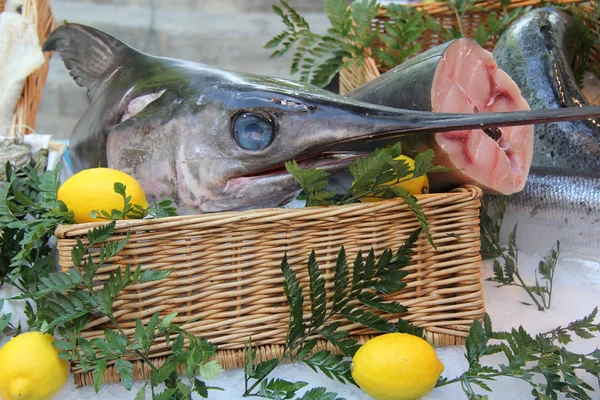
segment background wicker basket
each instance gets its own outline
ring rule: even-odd
[[[362,66],[355,65],[349,68],[341,69],[339,77],[339,90],[342,95],[376,78],[386,71],[373,58],[367,57]],[[466,37],[473,37],[478,25],[485,24],[490,13],[502,11],[503,7],[500,1],[478,0],[474,4],[486,10],[469,11],[461,20],[461,25]],[[426,11],[438,21],[446,31],[454,27],[458,28],[457,18],[452,11],[443,3],[420,3],[411,6]],[[445,42],[438,34],[425,30],[418,40],[422,45],[422,52]],[[535,7],[543,6],[545,2],[538,0],[518,0],[510,2],[508,9],[530,6]],[[372,29],[383,31],[384,24],[388,19],[385,8],[381,8],[379,15],[371,22]],[[596,64],[600,66],[600,49],[596,48],[591,51]],[[496,39],[492,37],[484,46],[489,51],[493,50]],[[562,0],[563,3],[589,3],[589,1],[581,0]],[[381,41],[375,41],[373,48],[383,47]],[[585,7],[591,11],[591,7],[582,5],[581,7]]]
[[[37,111],[42,95],[49,68],[49,59],[53,53],[45,53],[46,61],[41,67],[27,78],[23,91],[15,109],[9,134],[9,136],[15,136],[16,133],[26,134],[31,132],[35,127]],[[56,27],[50,4],[48,0],[24,0],[22,11],[22,15],[32,21],[37,27],[40,44],[43,44],[47,37]],[[6,0],[0,0],[0,12],[3,11]]]
[[[373,203],[362,203],[343,206],[294,209],[270,209],[174,217],[154,220],[118,221],[113,240],[119,240],[130,230],[131,238],[125,249],[99,270],[94,279],[99,288],[118,267],[141,264],[143,269],[174,269],[170,277],[156,282],[132,285],[118,297],[114,307],[115,316],[128,335],[133,337],[136,317],[146,322],[156,311],[163,315],[178,311],[175,323],[219,346],[217,360],[227,369],[243,366],[243,347],[251,336],[261,359],[281,355],[286,336],[289,310],[283,291],[283,276],[279,267],[285,251],[289,261],[304,286],[305,318],[311,316],[307,289],[307,262],[311,250],[315,249],[319,266],[326,280],[326,288],[331,288],[336,257],[341,246],[345,247],[349,264],[353,261],[359,249],[366,253],[373,246],[377,256],[386,248],[396,250],[419,225],[412,212],[402,199]],[[408,311],[403,318],[425,329],[428,339],[441,346],[463,343],[473,319],[484,316],[484,304],[480,275],[479,217],[481,190],[475,187],[463,187],[448,193],[419,195],[419,202],[428,218],[430,230],[438,249],[432,248],[423,234],[419,239],[410,265],[406,289],[387,297],[406,306]],[[64,272],[73,267],[70,251],[79,238],[85,242],[88,229],[99,224],[95,223],[59,227],[56,232],[60,266]],[[89,322],[81,334],[87,338],[102,337],[104,329],[113,327],[107,320],[100,318]],[[346,321],[342,326],[363,342],[376,332]],[[150,350],[152,362],[161,365],[170,350],[160,341]],[[134,379],[148,379],[150,370],[141,361],[134,361]],[[91,373],[74,370],[76,385],[87,385],[93,382]],[[119,381],[112,365],[105,373],[104,382]],[[334,291],[327,289],[329,302]],[[328,348],[325,343],[320,343],[318,349]],[[90,252],[97,257],[98,248]],[[398,316],[387,316],[395,322]]]

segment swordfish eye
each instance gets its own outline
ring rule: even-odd
[[[261,114],[249,112],[238,114],[233,125],[233,134],[235,142],[242,148],[251,151],[259,151],[268,147],[271,143],[275,135],[274,124],[272,120]]]

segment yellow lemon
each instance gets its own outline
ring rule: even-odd
[[[428,342],[416,336],[402,333],[389,333],[374,338],[368,341],[357,351],[352,360],[352,377],[362,390],[377,400],[417,400],[432,390],[444,369],[443,363],[438,359],[434,349]]]
[[[55,339],[51,335],[38,332],[30,332],[18,336],[6,343],[0,350],[0,397],[4,400],[47,400],[52,398],[66,382],[69,366],[68,362],[58,357],[59,350],[51,344]]]
[[[402,181],[395,185],[395,186],[403,188],[413,195],[429,193],[429,180],[426,174],[415,178]],[[401,155],[397,157],[396,156],[395,160],[404,160],[408,165],[410,170],[414,170],[415,165],[415,161],[411,158],[405,155]],[[386,199],[375,197],[365,197],[360,199],[361,202],[373,202],[382,201]],[[408,177],[412,177],[411,173]]]
[[[119,182],[126,186],[126,194],[131,197],[131,204],[148,208],[148,203],[145,194],[141,186],[133,177],[122,171],[108,168],[92,168],[81,171],[70,177],[58,190],[57,198],[65,203],[69,209],[73,211],[77,223],[100,221],[102,219],[89,217],[89,213],[96,210],[110,213],[112,209],[123,210],[124,205],[122,196],[114,192],[114,183]]]

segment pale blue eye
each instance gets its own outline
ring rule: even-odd
[[[238,116],[234,123],[234,138],[238,145],[245,150],[256,151],[262,150],[268,147],[272,141],[274,135],[273,122],[266,117],[256,113],[243,113]]]

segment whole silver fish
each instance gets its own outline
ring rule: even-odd
[[[503,33],[493,52],[495,61],[519,86],[522,95],[533,109],[554,109],[566,107],[581,107],[590,105],[578,87],[572,67],[579,62],[582,54],[582,38],[572,17],[560,11],[546,8],[532,11],[517,20]],[[600,119],[586,120],[539,125],[535,127],[534,153],[532,162],[533,166],[568,168],[578,170],[588,170],[600,172]]]
[[[512,196],[508,203],[503,225],[504,237],[518,222],[518,244],[526,253],[545,255],[552,246],[560,239],[562,253],[600,262],[600,173],[542,168],[532,168],[524,190]]]
[[[44,44],[44,51],[57,50],[77,83],[88,89],[89,108],[77,124],[71,137],[69,152],[75,172],[91,167],[108,166],[130,173],[140,182],[150,201],[167,197],[174,198],[181,214],[278,206],[290,200],[300,190],[298,185],[284,167],[286,161],[295,159],[304,167],[317,167],[333,171],[343,170],[356,157],[356,153],[330,152],[333,146],[373,139],[415,134],[430,135],[435,132],[477,128],[489,128],[600,116],[600,107],[506,113],[466,114],[448,114],[403,110],[374,105],[336,95],[314,86],[276,78],[222,71],[197,63],[148,55],[135,50],[104,32],[78,24],[66,24],[55,30]]]

